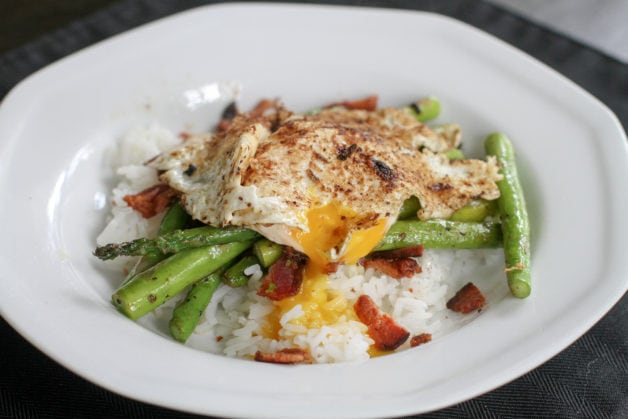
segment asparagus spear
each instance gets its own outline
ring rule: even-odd
[[[482,199],[472,201],[468,204],[454,212],[448,219],[452,221],[467,221],[480,222],[484,221],[487,216],[496,215],[497,209],[497,205],[496,201],[489,201]],[[416,196],[412,196],[404,201],[398,215],[398,220],[415,219],[416,221],[416,214],[420,207],[420,202]]]
[[[449,220],[454,221],[481,222],[485,220],[487,216],[497,215],[497,202],[494,200],[490,201],[482,199],[478,199],[470,202],[470,203],[454,212],[449,218]]]
[[[264,238],[257,241],[253,244],[253,252],[259,261],[259,262],[263,268],[268,268],[280,258],[282,254],[283,250],[283,246]]]
[[[410,198],[406,199],[403,203],[398,215],[398,219],[400,220],[412,217],[416,218],[417,211],[421,208],[419,199],[415,196],[411,196]]]
[[[528,216],[524,197],[518,176],[512,144],[504,134],[498,133],[493,133],[486,138],[484,144],[487,154],[495,156],[499,164],[503,179],[497,183],[500,190],[500,196],[498,203],[504,239],[504,251],[506,266],[506,273],[510,290],[515,297],[524,298],[530,294],[531,290],[530,265],[530,237]]]
[[[183,228],[191,221],[191,217],[179,203],[175,201],[169,208],[161,221],[158,231],[158,237]],[[165,253],[156,253],[154,254],[147,254],[144,261],[145,261],[147,266],[151,266],[166,258],[168,255]]]
[[[245,285],[248,283],[249,277],[243,273],[248,268],[254,265],[259,264],[258,258],[253,255],[248,255],[243,257],[237,262],[232,266],[225,271],[222,278],[224,283],[231,287],[240,287]]]
[[[169,325],[169,329],[172,336],[179,342],[185,342],[189,337],[197,326],[201,316],[207,307],[215,291],[218,287],[221,281],[221,276],[225,271],[225,267],[221,267],[215,272],[195,283],[190,290],[186,298],[174,309]]]
[[[410,109],[415,118],[421,122],[427,122],[437,118],[439,116],[441,109],[440,101],[434,97],[427,97],[420,100],[409,105],[409,109]]]
[[[112,302],[118,309],[130,318],[135,320],[167,301],[198,280],[210,274],[232,260],[252,245],[251,240],[219,245],[198,247],[182,250],[159,263],[136,275],[118,289],[112,296]]]
[[[195,228],[183,230],[177,230],[172,232],[152,239],[148,238],[141,238],[129,242],[108,244],[95,249],[94,255],[103,260],[108,260],[120,256],[136,256],[153,255],[175,253],[184,249],[211,245],[224,244],[234,242],[248,241],[260,237],[260,235],[252,230],[241,227],[229,226],[221,228],[209,226],[204,226]]]
[[[498,247],[501,243],[502,234],[499,225],[490,223],[467,222],[444,220],[431,220],[427,221],[411,220],[400,220],[394,224],[374,250],[385,250],[399,248],[418,244],[422,244],[427,248],[450,248],[454,249],[469,248]],[[180,230],[152,239],[138,239],[134,241],[118,244],[109,244],[96,249],[95,255],[103,259],[111,259],[121,255],[134,255],[155,254],[159,252],[174,253],[181,250],[204,246],[211,244],[222,244],[238,241],[246,241],[259,237],[258,233],[244,228],[236,227],[227,227],[223,229],[208,226],[185,230]],[[262,266],[267,267],[263,263],[272,264],[261,260]]]
[[[163,235],[174,231],[183,228],[190,223],[192,219],[191,217],[179,202],[176,202],[169,207],[161,221],[158,231],[158,235]]]
[[[464,159],[464,155],[462,151],[461,150],[457,148],[453,148],[443,153],[450,159],[448,160],[460,160]]]
[[[420,244],[427,248],[452,249],[489,248],[501,246],[501,227],[495,223],[460,222],[445,220],[431,220],[425,221],[403,220],[395,222],[374,250],[390,250]]]

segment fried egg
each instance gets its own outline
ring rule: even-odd
[[[417,214],[418,219],[445,218],[474,199],[495,199],[500,195],[496,183],[500,177],[495,159],[450,161],[442,152],[458,146],[460,130],[455,125],[438,132],[419,122],[403,109],[351,110],[340,108],[326,109],[314,114],[296,114],[279,107],[274,113],[263,115],[238,114],[224,132],[191,137],[177,148],[150,163],[161,172],[160,179],[181,193],[184,206],[193,217],[210,225],[240,225],[253,229],[275,242],[290,246],[308,255],[314,266],[323,267],[330,263],[354,263],[373,249],[395,220],[404,200],[415,195],[421,204]]]

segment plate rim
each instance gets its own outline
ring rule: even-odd
[[[188,14],[194,14],[203,9],[228,8],[230,9],[239,8],[269,7],[288,8],[294,7],[323,9],[331,7],[355,10],[355,6],[289,4],[279,3],[226,3],[201,6],[168,16],[130,30],[94,44],[35,72],[17,84],[5,97],[0,105],[0,130],[4,123],[2,116],[8,107],[9,111],[17,97],[26,91],[44,75],[49,74],[51,68],[62,68],[69,62],[101,48],[104,44],[113,44],[128,36],[133,36],[136,32],[141,31],[179,19],[184,20]],[[568,82],[595,101],[607,115],[622,130],[616,115],[605,105],[590,93],[559,73],[521,51],[499,39],[477,28],[451,17],[429,12],[411,10],[418,15],[427,15],[446,21],[456,23],[499,42],[511,50],[527,58]],[[27,330],[19,327],[19,322],[15,322],[2,304],[0,312],[7,322],[31,343],[56,361],[76,374],[109,390],[127,397],[136,398],[127,393],[118,391],[110,386],[106,386],[94,376],[85,376],[82,371],[76,370],[64,360],[47,352],[37,337],[29,334]],[[563,338],[563,343],[550,356],[540,355],[541,361],[529,361],[528,364],[534,364],[533,368],[539,365],[542,361],[549,359],[573,342],[601,318],[621,298],[620,294],[616,300],[608,302],[607,307],[600,307],[597,314],[591,318],[590,324],[581,326],[581,332],[574,337],[570,336]],[[507,374],[509,378],[500,382],[491,387],[471,395],[467,399],[486,392],[503,385],[507,382],[526,373],[529,368],[517,375]],[[364,7],[364,10],[380,12],[384,10],[392,12],[410,12],[410,10]],[[0,160],[11,153],[0,145]],[[163,405],[150,400],[146,402],[182,410],[181,406]],[[436,407],[436,409],[464,401],[460,399],[451,403]],[[233,416],[235,412],[223,412]],[[136,400],[147,401],[143,397]],[[623,136],[625,146],[625,133]],[[414,413],[407,411],[403,413]]]

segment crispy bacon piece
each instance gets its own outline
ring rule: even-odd
[[[410,345],[411,347],[415,347],[426,343],[431,341],[432,337],[433,336],[429,333],[421,333],[421,334],[413,336],[410,341]]]
[[[473,311],[478,310],[484,307],[486,303],[486,299],[482,293],[473,283],[469,282],[456,293],[446,304],[447,308],[453,311],[462,313],[463,314],[467,314]]]
[[[257,292],[258,295],[267,297],[272,300],[277,301],[295,295],[299,292],[303,277],[304,268],[308,258],[303,254],[287,246],[280,259],[270,267],[269,271]]]
[[[185,141],[185,140],[189,139],[192,135],[191,133],[184,131],[183,131],[179,133],[178,136],[180,139]]]
[[[384,251],[379,251],[369,254],[368,257],[360,259],[359,263],[366,268],[371,268],[397,279],[405,277],[410,277],[422,271],[421,267],[413,257],[417,257],[422,256],[424,249],[422,245],[416,245],[403,248]]]
[[[178,194],[176,190],[165,184],[157,184],[142,191],[136,194],[123,196],[123,199],[129,206],[140,213],[145,218],[150,218],[159,213],[167,209]]]
[[[284,364],[311,363],[312,359],[310,354],[307,350],[299,348],[287,348],[274,352],[267,352],[257,351],[254,356],[255,361],[271,363]]]
[[[227,130],[235,116],[239,113],[236,102],[232,102],[222,111],[221,119],[219,123],[217,128],[219,132],[223,132]]]
[[[404,277],[411,277],[416,274],[422,272],[422,269],[416,260],[408,257],[408,258],[389,259],[379,258],[363,258],[359,260],[359,263],[366,268],[372,268],[396,279],[400,279]]]
[[[374,258],[393,259],[413,257],[418,257],[422,256],[424,249],[423,245],[417,245],[413,246],[410,246],[397,249],[381,251],[376,251],[369,254],[369,258]]]
[[[360,99],[348,101],[344,101],[334,102],[324,107],[329,108],[336,106],[342,106],[350,110],[361,110],[372,111],[376,110],[378,102],[378,96],[374,95]]]
[[[263,116],[268,109],[275,109],[277,112],[280,108],[280,104],[278,100],[262,99],[256,105],[247,115],[249,119],[257,118]],[[217,128],[219,132],[225,132],[231,125],[235,117],[240,113],[235,102],[231,102],[224,110]]]
[[[221,119],[218,125],[217,129],[219,132],[223,132],[226,131],[231,124],[232,120],[222,119]]]
[[[329,262],[323,269],[323,273],[327,274],[328,275],[335,273],[338,269],[339,265],[339,263],[335,262]]]
[[[360,321],[368,327],[368,334],[375,342],[375,347],[380,350],[394,350],[404,343],[409,338],[409,332],[401,326],[397,324],[393,318],[386,313],[382,312],[368,295],[361,295],[354,305],[354,309]]]
[[[261,116],[269,109],[275,108],[276,110],[278,107],[278,101],[269,99],[261,99],[256,105],[249,113],[249,117],[253,118]]]

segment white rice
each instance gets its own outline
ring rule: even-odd
[[[250,358],[258,351],[274,351],[295,346],[309,350],[315,362],[324,363],[355,361],[367,359],[373,340],[367,335],[367,327],[358,321],[341,316],[337,323],[310,330],[291,321],[303,316],[303,308],[298,304],[280,318],[281,329],[277,340],[265,337],[264,328],[268,314],[274,310],[273,301],[257,295],[263,273],[257,264],[245,271],[251,277],[247,286],[240,288],[219,286],[194,333],[185,344],[198,349],[231,357]],[[492,290],[488,301],[503,297],[503,291],[493,291],[498,286],[494,279],[482,285],[483,275],[491,278],[490,272],[503,263],[502,251],[498,249],[485,250],[427,251],[418,260],[424,271],[411,278],[396,279],[360,266],[341,266],[329,279],[329,288],[338,293],[352,306],[360,295],[367,294],[384,311],[389,314],[412,335],[429,332],[436,339],[474,318],[477,314],[464,316],[448,311],[445,306],[447,300],[467,282],[472,281],[483,290]],[[154,235],[161,219],[159,215],[147,220],[126,205],[123,196],[141,191],[157,182],[156,172],[141,164],[158,153],[179,143],[176,136],[164,129],[155,125],[134,129],[121,140],[111,158],[119,180],[111,195],[111,215],[107,225],[97,239],[98,245]],[[167,321],[178,296],[139,321],[145,326],[167,335]],[[128,258],[106,262],[121,273],[134,262]],[[409,348],[409,341],[397,350]]]
[[[142,164],[162,151],[180,143],[179,139],[170,131],[156,124],[143,127],[137,127],[129,131],[109,153],[108,159],[116,175],[117,184],[111,192],[110,201],[111,213],[107,221],[107,225],[96,239],[97,245],[131,240],[142,237],[150,237],[155,234],[163,215],[159,214],[149,219],[145,219],[136,211],[129,207],[123,199],[125,195],[136,193],[156,184],[158,181],[156,171]],[[132,258],[122,257],[106,263],[110,268],[120,271],[130,269],[134,262]]]

